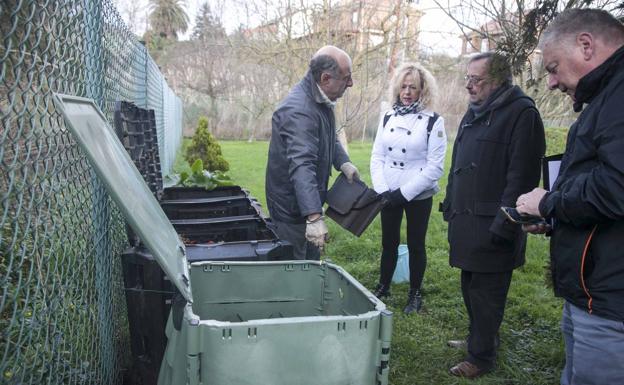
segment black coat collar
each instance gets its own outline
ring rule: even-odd
[[[578,112],[582,110],[583,104],[591,102],[595,96],[599,94],[607,85],[613,76],[624,68],[624,46],[622,46],[610,56],[607,60],[580,79],[575,92],[574,112]]]
[[[493,94],[492,100],[488,100],[486,108],[482,108],[480,112],[476,115],[474,110],[469,107],[465,117],[465,121],[472,123],[483,118],[488,117],[486,125],[489,125],[489,122],[494,111],[503,107],[519,99],[524,98],[531,99],[516,85],[507,85],[496,90]]]

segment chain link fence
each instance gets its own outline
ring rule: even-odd
[[[125,304],[119,256],[127,243],[123,218],[99,182],[84,156],[67,130],[51,99],[52,91],[93,98],[112,124],[115,100],[128,100],[141,107],[155,109],[162,168],[166,172],[171,168],[181,137],[182,104],[167,85],[162,75],[144,47],[124,24],[110,0],[7,0],[0,3],[0,384],[120,384],[130,358]]]

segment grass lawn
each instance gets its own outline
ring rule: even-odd
[[[408,284],[392,285],[393,297],[386,303],[394,313],[394,327],[392,343],[390,383],[394,385],[437,384],[516,384],[521,385],[558,384],[558,377],[563,364],[563,343],[558,329],[561,301],[553,297],[551,289],[546,286],[545,269],[548,258],[548,242],[544,237],[530,236],[527,254],[527,264],[514,272],[504,320],[501,329],[501,344],[497,368],[490,374],[474,381],[459,379],[447,374],[448,368],[462,359],[463,352],[446,347],[446,340],[466,337],[467,319],[460,291],[459,270],[448,266],[448,245],[446,239],[446,224],[437,210],[438,202],[444,197],[442,192],[434,197],[434,208],[430,220],[427,241],[428,265],[423,286],[424,310],[422,314],[406,316],[401,312],[407,297]],[[381,245],[380,222],[378,217],[360,238],[356,238],[329,220],[331,240],[323,257],[341,266],[368,288],[373,288],[378,278]],[[230,174],[234,182],[248,189],[265,207],[264,184],[268,142],[225,142],[220,142],[225,156],[230,164]],[[352,143],[349,148],[352,160],[359,169],[364,180],[370,185],[369,164],[372,143]],[[441,182],[443,192],[446,182],[445,177]],[[448,156],[446,172],[451,161]],[[405,241],[404,224],[402,242]]]

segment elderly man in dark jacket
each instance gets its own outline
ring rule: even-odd
[[[450,246],[450,265],[461,269],[461,288],[469,319],[469,334],[467,340],[456,340],[447,342],[452,347],[467,347],[466,359],[449,369],[451,374],[469,378],[477,377],[493,369],[498,343],[498,332],[502,319],[513,270],[525,263],[526,236],[519,226],[507,222],[499,207],[513,205],[520,194],[530,191],[538,184],[540,176],[540,162],[545,150],[544,126],[534,103],[519,87],[511,85],[511,69],[503,56],[489,52],[473,56],[468,63],[466,79],[470,102],[469,107],[460,124],[454,146],[445,199],[440,206],[444,218],[448,223],[448,238]]]
[[[277,236],[294,244],[294,259],[320,259],[320,249],[324,246],[328,232],[322,213],[322,206],[326,198],[328,184],[332,165],[343,172],[349,181],[359,177],[358,171],[350,161],[348,156],[336,138],[334,108],[336,101],[353,83],[351,77],[351,58],[342,50],[333,46],[325,46],[317,51],[311,60],[307,74],[290,92],[274,113],[272,120],[272,134],[269,149],[266,177],[266,194],[268,209],[276,228]]]
[[[550,192],[538,189],[517,198],[518,212],[546,217],[553,226],[526,226],[526,231],[539,232],[551,231],[551,263],[555,293],[565,299],[561,325],[566,347],[566,364],[561,377],[561,385],[595,385],[622,384],[624,379],[624,219],[624,25],[606,11],[591,9],[576,9],[563,12],[547,27],[540,40],[549,88],[561,90],[572,97],[575,112],[583,111],[570,129],[558,176]]]

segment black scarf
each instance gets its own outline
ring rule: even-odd
[[[492,106],[499,98],[504,99],[508,96],[508,92],[510,92],[513,87],[508,83],[504,83],[491,93],[485,101],[480,104],[469,103],[469,108],[473,113],[476,119],[477,118],[489,111]]]

